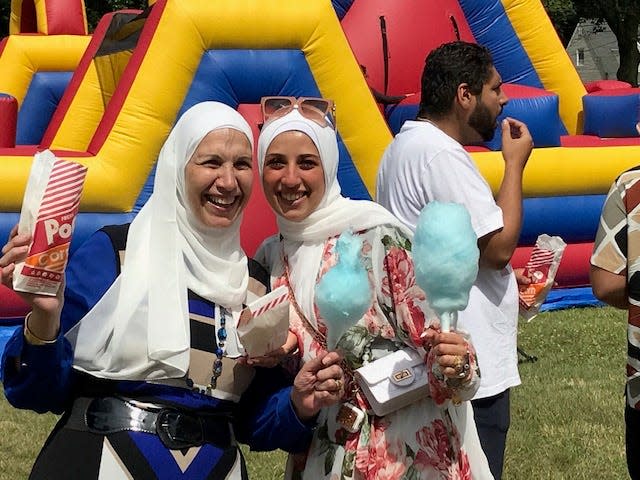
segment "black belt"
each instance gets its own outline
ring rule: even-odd
[[[123,431],[139,431],[157,435],[167,448],[177,450],[209,443],[224,449],[231,447],[231,427],[229,414],[202,413],[198,414],[169,407],[140,408],[124,398],[114,397],[98,397],[94,398],[80,397],[75,400],[65,426],[71,429],[105,435]]]

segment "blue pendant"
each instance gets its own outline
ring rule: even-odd
[[[222,327],[218,330],[217,335],[219,340],[221,341],[225,341],[227,338],[227,333],[225,327]]]

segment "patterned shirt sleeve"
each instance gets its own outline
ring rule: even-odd
[[[619,275],[627,266],[627,217],[624,202],[625,185],[618,179],[610,189],[604,204],[594,245],[594,250],[591,259],[591,264],[602,269]]]

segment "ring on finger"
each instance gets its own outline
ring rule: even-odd
[[[343,387],[343,383],[341,379],[335,379],[336,384],[338,391],[341,391]]]
[[[456,374],[460,374],[463,370],[464,366],[464,358],[460,355],[456,355],[452,367]]]
[[[470,368],[469,361],[467,356],[463,356],[457,355],[454,363],[453,368],[458,378],[465,378]]]

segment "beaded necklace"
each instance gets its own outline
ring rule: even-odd
[[[226,325],[226,318],[229,313],[225,307],[219,306],[220,326],[217,330],[217,344],[215,352],[216,358],[213,363],[212,370],[212,375],[207,389],[215,389],[217,386],[217,379],[221,376],[223,364],[222,359],[225,353],[224,349],[227,338]]]

